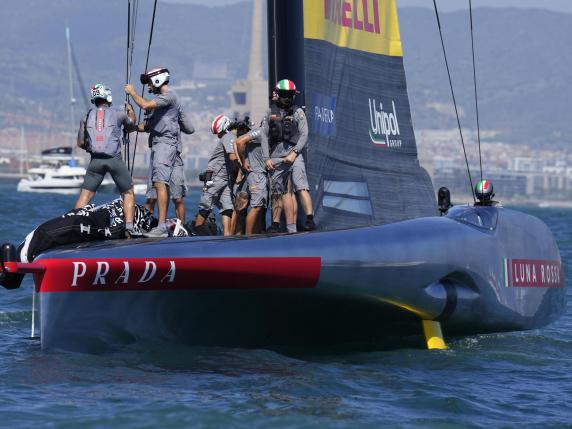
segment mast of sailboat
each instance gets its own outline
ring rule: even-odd
[[[73,88],[72,57],[71,48],[70,31],[69,27],[66,27],[66,38],[67,48],[68,70],[69,89],[70,103],[70,112],[71,138],[72,156],[72,160],[76,159],[75,158],[73,149],[75,146],[74,136],[75,122],[75,110],[74,105],[76,101],[74,97]]]
[[[25,171],[29,170],[28,169],[27,160],[27,147],[25,139],[25,131],[23,126],[22,125],[20,132],[20,159],[19,172],[20,176],[24,176],[24,164],[26,161]]]
[[[285,1],[267,0],[268,50],[269,95],[271,95],[275,85],[281,79],[287,78],[295,82],[297,88],[300,92],[296,99],[296,103],[301,106],[305,105],[305,85],[304,54],[304,27],[303,14],[304,4],[303,0],[293,0]]]

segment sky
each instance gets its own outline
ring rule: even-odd
[[[533,7],[563,12],[572,13],[572,0],[472,0],[473,7],[513,7],[528,8]],[[468,4],[468,0],[437,0],[438,7],[443,11],[450,11],[462,9],[466,9]],[[236,3],[243,0],[161,0],[166,2],[189,3],[193,3],[213,6],[232,3]],[[421,7],[433,7],[433,0],[397,0],[398,7],[410,7],[414,6]]]

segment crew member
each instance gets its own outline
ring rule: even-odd
[[[294,195],[288,192],[288,183],[293,170],[293,165],[299,158],[295,180],[296,184],[295,188],[299,194],[306,216],[305,229],[310,230],[315,228],[313,219],[312,204],[308,189],[303,158],[301,153],[307,142],[308,136],[308,129],[307,120],[303,109],[294,104],[294,100],[297,93],[295,83],[287,79],[283,79],[277,83],[270,111],[264,119],[262,127],[268,137],[263,142],[262,147],[266,168],[270,172],[271,196],[273,203],[273,221],[279,221],[280,215],[276,216],[276,212],[280,206],[279,199],[281,199],[285,215],[288,232],[296,232],[296,213]]]
[[[110,89],[102,84],[96,84],[91,89],[91,102],[95,105],[81,121],[77,139],[77,145],[91,154],[91,160],[88,166],[80,195],[75,205],[76,209],[86,206],[91,201],[104,178],[105,174],[109,172],[121,194],[125,212],[126,234],[135,235],[133,227],[134,205],[133,180],[121,156],[122,131],[131,132],[136,130],[136,120],[134,112],[130,105],[126,105],[126,112],[112,107],[112,94]]]
[[[243,171],[247,174],[246,182],[248,191],[250,198],[249,204],[250,208],[247,214],[245,222],[245,233],[249,235],[261,232],[262,226],[262,215],[267,204],[267,185],[268,181],[262,148],[262,142],[267,140],[267,135],[265,131],[261,129],[254,129],[239,137],[236,141],[236,148]]]
[[[235,154],[239,168],[236,179],[234,182],[233,193],[234,209],[232,219],[232,225],[231,229],[233,234],[240,235],[245,234],[245,224],[247,209],[249,205],[250,197],[247,187],[247,176],[248,174],[244,169],[240,160],[236,144],[233,144],[234,148]],[[252,129],[252,124],[249,116],[245,116],[241,121],[235,120],[236,134],[238,139]]]
[[[166,237],[168,234],[165,222],[169,197],[169,186],[181,147],[180,133],[193,134],[194,128],[184,113],[177,96],[169,87],[170,74],[167,68],[156,68],[140,76],[141,83],[148,86],[149,92],[157,95],[154,99],[148,100],[138,95],[133,85],[129,84],[125,85],[125,92],[130,95],[139,107],[146,110],[149,114],[144,124],[138,125],[141,131],[149,132],[149,141],[151,148],[151,179],[157,194],[157,200],[159,225],[144,236],[151,237]]]
[[[234,133],[230,131],[231,121],[227,116],[219,115],[214,120],[211,125],[211,130],[213,134],[217,135],[219,139],[208,163],[206,171],[202,175],[204,183],[203,192],[199,206],[199,211],[196,217],[194,227],[196,233],[202,231],[205,222],[212,210],[212,206],[217,206],[220,212],[224,235],[232,235],[233,198],[232,194],[234,181],[236,177],[237,165],[237,159],[234,152],[233,143],[235,139]]]

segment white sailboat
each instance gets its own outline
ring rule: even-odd
[[[44,165],[39,167],[28,169],[28,177],[20,180],[17,186],[17,191],[22,192],[49,192],[63,194],[75,194],[79,192],[86,172],[85,168],[76,166],[62,165],[58,167],[49,165]]]

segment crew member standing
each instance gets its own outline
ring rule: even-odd
[[[105,174],[109,172],[122,196],[124,209],[127,234],[136,235],[133,228],[134,204],[133,182],[130,173],[121,156],[121,144],[123,130],[131,132],[136,130],[136,120],[134,112],[130,105],[126,105],[127,112],[111,107],[112,101],[112,94],[110,89],[102,84],[96,84],[91,89],[91,102],[95,105],[95,109],[90,109],[87,114],[81,121],[77,141],[77,145],[91,154],[91,159],[86,172],[80,195],[75,205],[76,210],[86,206],[94,196],[104,178]]]
[[[271,109],[263,121],[262,128],[268,138],[263,140],[262,149],[265,160],[266,168],[270,174],[271,190],[271,196],[273,204],[273,220],[277,220],[274,215],[275,207],[279,207],[280,198],[285,214],[288,232],[296,232],[296,214],[294,198],[293,194],[288,191],[288,183],[293,171],[293,164],[299,159],[293,180],[296,184],[306,216],[305,230],[311,230],[315,228],[313,219],[312,204],[308,189],[302,152],[308,140],[308,126],[306,117],[303,109],[293,103],[297,93],[295,83],[287,79],[283,79],[276,84],[275,91],[277,96],[271,105]]]
[[[176,94],[169,87],[170,74],[167,68],[157,68],[141,75],[141,83],[148,85],[149,92],[157,95],[154,99],[148,100],[138,95],[133,85],[129,84],[125,85],[125,92],[130,95],[138,106],[149,113],[144,125],[139,125],[139,129],[149,133],[149,141],[151,148],[151,179],[157,194],[158,217],[159,225],[144,236],[151,237],[164,237],[168,235],[165,223],[169,196],[169,185],[177,160],[177,156],[180,152],[180,131],[190,135],[194,132],[194,128],[183,111]]]

